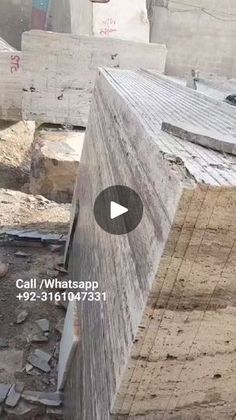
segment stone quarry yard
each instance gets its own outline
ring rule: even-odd
[[[30,170],[31,147],[34,136],[34,124],[22,122],[13,124],[1,122],[0,137],[0,291],[0,418],[7,419],[42,419],[61,418],[61,396],[55,392],[57,388],[57,370],[60,341],[66,309],[66,304],[56,303],[54,299],[44,302],[40,300],[32,301],[20,301],[16,296],[22,291],[16,288],[16,280],[21,279],[25,280],[36,279],[38,289],[42,279],[52,279],[57,278],[65,281],[69,276],[63,268],[63,256],[66,237],[69,228],[70,212],[70,204],[59,204],[49,200],[40,195],[34,196],[21,191],[27,191]],[[34,289],[29,291],[42,292]]]

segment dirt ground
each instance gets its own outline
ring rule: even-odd
[[[16,190],[21,190],[23,186],[28,180],[30,168],[30,148],[33,141],[35,124],[32,122],[26,122],[22,121],[15,123],[3,121],[0,121],[0,188],[8,188]]]
[[[21,191],[26,189],[30,171],[31,151],[31,146],[34,136],[34,123],[28,122],[21,122],[12,124],[0,121],[0,263],[9,266],[6,274],[2,276],[0,272],[0,384],[7,384],[24,383],[24,390],[37,391],[55,391],[57,387],[57,376],[59,348],[63,322],[66,311],[66,304],[55,303],[54,298],[44,302],[39,299],[35,301],[21,301],[16,297],[21,291],[16,286],[16,279],[26,280],[37,279],[36,289],[30,289],[30,292],[35,291],[39,297],[43,290],[39,290],[41,279],[54,279],[67,280],[69,275],[60,268],[63,260],[65,241],[69,228],[71,204],[59,204],[40,196],[34,196]],[[49,244],[45,245],[38,243],[33,246],[27,246],[27,242],[7,242],[5,234],[13,231],[44,234],[56,234],[61,241],[56,247]],[[27,359],[36,348],[50,354],[50,372],[46,373],[30,364]],[[41,319],[49,320],[49,333],[43,334],[36,322]],[[18,316],[24,314],[25,310],[26,317],[21,323],[17,323]],[[2,414],[0,404],[0,418],[8,419],[8,415]],[[58,292],[50,289],[49,292]]]
[[[70,204],[59,204],[48,200],[41,196],[35,196],[20,192],[8,189],[0,189],[0,233],[9,229],[32,230],[36,230],[42,232],[62,234],[67,234],[70,217]]]
[[[63,249],[58,253],[52,253],[48,247],[42,248],[24,248],[23,252],[29,256],[25,257],[16,257],[15,253],[23,250],[21,248],[11,247],[4,247],[0,249],[0,261],[9,264],[9,270],[6,276],[0,280],[1,289],[0,306],[0,338],[6,340],[9,347],[0,350],[0,383],[14,383],[17,381],[24,383],[25,389],[41,391],[47,390],[56,390],[58,353],[61,334],[55,328],[59,321],[64,319],[65,313],[63,306],[56,306],[54,301],[43,302],[39,301],[25,302],[20,302],[16,297],[20,291],[16,286],[16,279],[28,280],[35,277],[38,281],[38,285],[43,278],[61,278],[66,279],[66,275],[57,272],[54,268],[55,264],[61,261]],[[45,373],[36,368],[34,368],[27,373],[25,369],[27,362],[27,357],[34,349],[38,349],[48,352],[52,357],[50,362],[51,368],[50,373]],[[40,331],[35,321],[45,318],[49,320],[50,328],[48,342],[39,342],[35,343],[31,341],[36,334],[40,336]],[[23,310],[27,311],[28,315],[25,321],[20,324],[16,323],[17,317]]]

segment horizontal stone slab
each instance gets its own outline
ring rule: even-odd
[[[67,34],[51,33],[43,31],[30,31],[24,33],[22,39],[23,67],[24,74],[23,93],[23,119],[44,122],[68,124],[86,127],[88,118],[89,110],[96,74],[99,67],[125,68],[132,69],[145,67],[164,73],[167,50],[163,44],[148,44],[116,39],[79,36]]]
[[[235,136],[221,134],[213,129],[204,129],[200,126],[196,125],[178,123],[178,125],[172,124],[168,122],[162,122],[162,131],[177,137],[184,140],[200,145],[204,147],[224,153],[236,155],[236,128],[235,131]]]

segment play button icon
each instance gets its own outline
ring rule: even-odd
[[[110,206],[110,218],[113,219],[114,219],[128,212],[129,210],[128,208],[124,207],[117,203],[113,201],[111,201]]]
[[[139,196],[135,191],[128,187],[119,185],[112,186],[102,191],[97,198],[94,205],[94,215],[97,223],[102,229],[111,234],[120,235],[128,233],[135,229],[141,221],[143,214],[143,205]]]

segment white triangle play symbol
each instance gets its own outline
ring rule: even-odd
[[[129,210],[123,206],[113,201],[111,201],[110,206],[110,218],[113,219],[114,219],[128,212]]]

